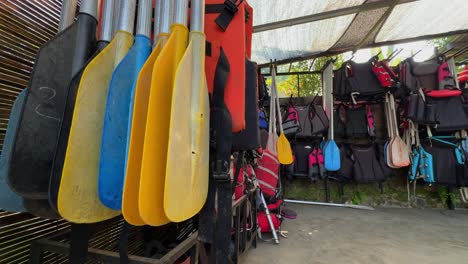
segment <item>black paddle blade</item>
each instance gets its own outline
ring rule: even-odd
[[[86,14],[80,14],[74,24],[42,46],[36,59],[35,65],[29,85],[29,91],[22,109],[19,126],[14,144],[10,165],[10,173],[8,177],[9,184],[13,191],[26,198],[39,199],[48,199],[49,182],[60,126],[65,109],[69,85],[72,79],[81,69],[94,51],[96,44],[95,36],[97,23],[96,19]]]
[[[58,212],[57,205],[58,195],[61,179],[62,172],[63,168],[68,141],[75,103],[79,85],[85,66],[72,80],[69,86],[67,100],[59,134],[57,144],[55,150],[55,156],[52,168],[52,172],[50,177],[49,198],[50,205]],[[86,65],[107,46],[108,42],[102,41],[98,43],[96,52],[90,58]]]
[[[37,200],[33,199],[23,199],[23,205],[26,210],[30,213],[34,215],[42,218],[51,219],[59,219],[61,218],[59,214],[54,210],[51,208],[49,204],[47,199],[41,199]]]

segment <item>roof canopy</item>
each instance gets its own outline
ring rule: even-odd
[[[325,55],[334,54],[366,47],[385,45],[423,39],[429,39],[458,34],[468,33],[468,0],[462,0],[298,0],[249,0],[249,3],[254,9],[253,60],[261,64],[267,63],[273,58],[280,62],[295,61]]]

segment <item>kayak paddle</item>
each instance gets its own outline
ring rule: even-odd
[[[277,89],[276,84],[276,73],[274,65],[271,69],[272,85],[272,94],[274,94],[276,101],[276,107],[269,111],[277,111],[277,113],[279,120],[280,135],[276,141],[277,147],[278,160],[282,164],[287,165],[293,163],[293,158],[290,144],[284,133],[282,125],[282,118],[280,110],[279,98]]]
[[[78,89],[85,67],[83,67],[81,71],[73,78],[69,86],[69,90],[65,110],[57,143],[52,173],[50,178],[49,195],[49,201],[51,206],[58,212],[57,204],[58,194],[61,180],[64,161],[68,143],[69,136]],[[88,61],[86,65],[106,47],[112,37],[112,28],[113,8],[114,0],[107,0],[103,2],[103,14],[101,19],[99,40],[97,44],[97,48],[95,52]]]
[[[114,71],[111,80],[107,97],[107,101],[102,136],[101,151],[99,163],[99,172],[98,191],[101,202],[108,207],[115,210],[120,210],[122,203],[122,196],[125,173],[125,165],[129,122],[131,122],[131,110],[136,82],[139,73],[143,65],[151,52],[151,42],[150,38],[151,22],[152,0],[140,0],[138,7],[138,15],[136,36],[132,47]]]
[[[147,112],[154,64],[169,34],[170,14],[170,2],[167,0],[156,1],[154,24],[154,30],[155,44],[153,50],[141,70],[136,83],[131,122],[129,129],[128,146],[126,161],[126,172],[122,203],[122,212],[126,221],[133,225],[145,225],[144,221],[141,219],[139,211],[139,201],[140,177],[142,157],[146,123]]]
[[[278,137],[276,123],[276,108],[275,91],[270,86],[270,103],[269,107],[270,107],[269,115],[268,136],[266,149],[268,150],[276,156],[278,155],[277,149],[277,145]]]
[[[208,186],[209,160],[209,97],[205,77],[205,50],[206,40],[203,32],[204,18],[204,0],[191,0],[190,36],[190,41],[177,69],[173,89],[169,136],[164,195],[164,210],[167,217],[174,222],[179,222],[188,219],[198,213],[204,205],[207,196]]]
[[[49,201],[46,199],[29,199],[23,198],[22,205],[25,209],[28,212],[38,217],[49,219],[61,219],[61,216],[49,205]]]
[[[400,167],[394,165],[392,161],[392,156],[390,152],[390,144],[394,138],[393,133],[393,129],[392,122],[390,105],[389,100],[389,95],[388,92],[385,96],[384,106],[386,122],[387,122],[388,139],[385,144],[384,147],[384,158],[388,167],[393,168],[398,168]]]
[[[118,215],[119,211],[109,209],[102,204],[98,197],[98,183],[99,161],[106,100],[113,71],[127,53],[133,43],[133,37],[130,33],[133,29],[136,0],[128,0],[121,3],[121,11],[119,29],[111,42],[86,67],[81,78],[76,99],[62,174],[58,199],[58,207],[60,215],[69,221],[77,223],[90,223],[102,221]]]
[[[328,140],[324,146],[323,150],[324,158],[324,166],[326,170],[331,171],[338,171],[341,167],[341,161],[340,152],[339,148],[334,140],[334,110],[333,112],[334,105],[334,101],[332,93],[333,87],[333,62],[330,62],[327,66],[323,72],[322,76],[323,88],[326,94],[325,98],[329,101],[325,103],[328,105],[324,108],[327,109],[329,114],[329,135]]]
[[[150,225],[157,226],[170,222],[166,216],[163,208],[168,144],[169,140],[169,131],[171,111],[172,95],[177,67],[184,53],[187,46],[188,36],[187,22],[188,0],[176,0],[175,5],[174,20],[171,26],[171,32],[169,38],[161,51],[154,65],[152,80],[152,88],[150,93],[147,117],[140,183],[140,196],[139,203],[140,215],[145,222]]]
[[[390,148],[391,159],[394,166],[401,167],[405,167],[410,165],[409,152],[408,148],[406,144],[399,135],[398,128],[398,124],[397,120],[395,102],[393,94],[389,94],[390,113],[392,125],[393,133],[393,137],[389,144],[388,148]]]
[[[51,219],[60,217],[49,205],[47,199],[40,199],[38,200],[22,198],[11,190],[7,185],[6,180],[9,173],[9,167],[13,149],[13,144],[18,130],[20,115],[24,105],[28,88],[25,88],[18,96],[14,102],[10,116],[0,159],[0,207],[1,209],[13,212],[20,212],[27,211],[37,216]],[[63,1],[61,16],[59,23],[59,31],[64,30],[73,23],[74,18],[76,11],[76,1]]]
[[[48,199],[49,180],[52,169],[56,144],[68,94],[68,86],[73,77],[78,73],[94,51],[96,43],[95,35],[97,22],[95,17],[97,12],[97,0],[83,0],[81,6],[79,15],[73,25],[67,28],[41,47],[38,53],[26,96],[19,120],[19,126],[16,135],[10,162],[10,172],[8,176],[9,185],[15,192],[26,198],[39,199]]]
[[[21,197],[11,190],[6,181],[9,170],[9,163],[11,158],[12,148],[13,147],[11,143],[14,142],[14,138],[19,124],[18,120],[19,118],[21,108],[25,101],[27,89],[23,89],[21,93],[18,95],[13,104],[6,132],[0,158],[0,209],[11,212],[24,212],[25,210],[23,206]]]

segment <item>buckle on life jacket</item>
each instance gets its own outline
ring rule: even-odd
[[[229,161],[223,160],[217,160],[211,163],[213,175],[213,179],[217,181],[228,181],[231,179],[230,174],[230,166]]]
[[[225,0],[224,3],[224,8],[220,15],[217,17],[215,21],[218,26],[225,32],[227,28],[231,22],[234,16],[238,11],[238,7],[234,1],[230,0]]]
[[[235,14],[238,10],[238,6],[235,4],[236,3],[230,0],[226,0],[224,1],[225,9],[228,11],[232,14]]]

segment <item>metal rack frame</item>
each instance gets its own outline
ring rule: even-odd
[[[128,255],[129,264],[168,264],[173,263],[185,254],[190,255],[191,263],[196,263],[195,260],[198,259],[199,250],[197,237],[198,233],[195,232],[169,252],[159,259],[150,258],[132,255]],[[70,232],[63,232],[54,236],[37,240],[31,244],[30,260],[29,264],[37,264],[42,263],[41,260],[42,256],[45,251],[64,255],[68,255],[70,248],[70,243],[58,242],[68,236]],[[121,264],[121,259],[119,253],[117,252],[89,247],[88,250],[88,256],[87,260],[99,261],[112,264],[112,263]]]

